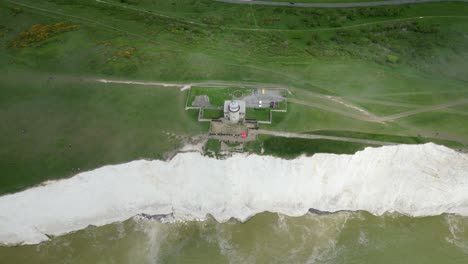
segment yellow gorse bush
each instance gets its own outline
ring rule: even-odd
[[[63,21],[53,24],[36,24],[32,26],[27,30],[22,32],[16,37],[11,41],[11,46],[17,48],[22,48],[27,47],[31,44],[41,42],[51,37],[61,33],[71,31],[79,28],[79,25],[75,25],[70,23],[71,22]]]

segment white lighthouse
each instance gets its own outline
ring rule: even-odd
[[[225,101],[224,108],[224,117],[232,123],[237,123],[241,121],[244,121],[245,113],[245,102],[243,101],[236,100],[233,100],[229,101]]]
[[[229,120],[233,123],[238,123],[239,121],[239,116],[240,106],[238,102],[236,101],[231,101],[228,107],[229,113]]]

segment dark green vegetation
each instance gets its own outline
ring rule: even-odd
[[[204,150],[205,154],[210,157],[215,157],[219,154],[221,147],[221,141],[220,141],[216,139],[208,139],[208,140],[205,145]]]
[[[242,143],[237,143],[224,141],[225,144],[229,147],[236,147],[240,145]]]
[[[409,144],[422,144],[426,143],[431,142],[456,148],[461,148],[465,146],[457,142],[450,141],[433,138],[426,138],[418,136],[403,136],[380,134],[375,134],[359,132],[349,131],[321,131],[317,131],[309,132],[311,134],[342,137],[363,139],[370,140],[392,142],[396,143]]]
[[[359,112],[345,106],[310,94],[337,95],[345,101],[381,115],[397,113],[437,104],[444,104],[468,97],[468,58],[466,33],[468,29],[468,3],[434,3],[389,7],[329,9],[233,5],[205,0],[145,0],[137,1],[53,0],[47,1],[19,0],[14,2],[0,0],[0,94],[1,146],[0,163],[2,192],[18,190],[47,179],[65,177],[82,170],[138,158],[159,158],[180,143],[181,137],[206,132],[207,124],[196,122],[197,111],[182,111],[187,95],[174,88],[128,85],[101,84],[90,81],[85,84],[79,80],[98,78],[119,79],[135,79],[183,83],[199,81],[220,81],[236,83],[270,83],[288,87],[292,92],[291,96],[311,103],[320,103],[345,112]],[[429,137],[468,143],[467,109],[462,106],[412,115],[384,123],[363,121],[320,108],[290,103],[287,113],[273,113],[274,124],[263,128],[300,132],[319,130],[346,130],[377,134]],[[20,36],[35,36],[27,45],[14,45]],[[78,26],[61,28],[56,25]],[[335,146],[338,153],[342,146]]]
[[[342,3],[361,2],[371,2],[386,1],[384,0],[299,0],[295,1],[281,0],[268,0],[269,3],[270,2],[284,2],[307,3]],[[267,0],[263,0],[265,1],[267,1]],[[122,0],[124,1],[126,0]]]
[[[253,119],[261,121],[269,121],[270,117],[270,111],[272,111],[268,108],[248,108],[246,111],[246,119]]]
[[[215,119],[222,118],[224,114],[223,110],[222,110],[207,109],[203,110],[203,118],[210,119]]]
[[[10,42],[10,46],[16,48],[24,48],[34,44],[39,43],[48,39],[56,35],[66,32],[78,29],[79,27],[78,25],[74,25],[68,22],[59,22],[57,23],[48,25],[44,25],[38,24],[34,25],[29,29],[23,32]]]
[[[309,139],[289,138],[269,136],[259,136],[259,140],[255,142],[250,142],[246,144],[247,150],[254,153],[260,154],[263,148],[263,155],[271,155],[289,159],[295,158],[301,155],[307,155],[309,156],[318,153],[354,154],[356,152],[363,149],[368,146],[364,144],[330,140],[316,139]]]
[[[316,64],[315,59],[339,59],[348,58],[363,59],[391,65],[393,56],[397,56],[399,62],[419,66],[421,62],[435,60],[429,56],[441,51],[446,54],[463,52],[465,41],[462,34],[466,22],[464,17],[444,17],[467,15],[467,5],[462,3],[438,3],[390,7],[368,8],[322,9],[231,5],[209,1],[174,0],[170,1],[140,1],[136,4],[127,5],[116,1],[95,2],[91,0],[79,1],[65,0],[40,3],[26,0],[21,2],[50,12],[20,6],[24,12],[14,17],[8,10],[19,6],[4,2],[2,25],[7,28],[8,34],[3,40],[7,44],[13,38],[36,23],[51,24],[66,20],[81,24],[81,28],[65,37],[51,39],[38,45],[40,49],[36,54],[23,54],[33,50],[10,50],[9,54],[35,56],[52,52],[51,47],[59,43],[62,51],[73,52],[79,44],[81,52],[74,56],[52,57],[39,64],[43,70],[51,69],[48,61],[55,59],[60,66],[66,66],[61,70],[76,73],[99,74],[180,81],[202,79],[269,81],[275,83],[294,84],[303,88],[311,88],[304,76],[309,70],[303,69],[298,72],[294,64]],[[131,48],[135,48],[132,56],[121,58],[117,55]],[[443,16],[418,19],[420,15]],[[269,60],[269,56],[287,56]],[[213,20],[219,24],[206,23]],[[12,64],[23,64],[15,60]],[[323,65],[326,70],[331,65]],[[253,30],[259,27],[266,30]]]

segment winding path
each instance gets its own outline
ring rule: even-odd
[[[459,100],[442,104],[429,106],[425,107],[421,107],[421,108],[392,115],[381,117],[378,120],[382,122],[391,121],[405,117],[414,115],[427,112],[431,112],[443,109],[460,105],[468,104],[468,100],[467,98]]]
[[[448,108],[460,105],[468,104],[468,98],[466,98],[459,100],[442,104],[423,107],[416,109],[395,114],[386,116],[378,116],[370,114],[366,114],[360,115],[319,104],[304,101],[293,98],[288,98],[288,101],[294,103],[307,106],[321,109],[327,111],[335,113],[355,119],[371,122],[385,122],[392,121],[406,117],[418,114],[427,112],[431,112]]]
[[[371,122],[381,122],[379,119],[380,117],[371,114],[366,112],[354,113],[354,112],[342,110],[334,107],[316,103],[306,101],[294,98],[288,98],[288,102],[289,102],[310,107],[315,108],[321,109],[326,111],[338,114],[344,116],[359,120]]]
[[[367,7],[378,6],[395,5],[399,5],[415,3],[440,2],[468,2],[468,0],[392,0],[372,2],[361,2],[339,3],[313,3],[291,2],[279,2],[248,0],[217,0],[215,1],[234,4],[260,5],[278,6],[301,7],[308,7],[331,8],[354,7]]]

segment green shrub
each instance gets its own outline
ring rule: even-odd
[[[387,57],[387,61],[391,63],[397,63],[399,59],[397,56],[390,54],[385,57]]]

